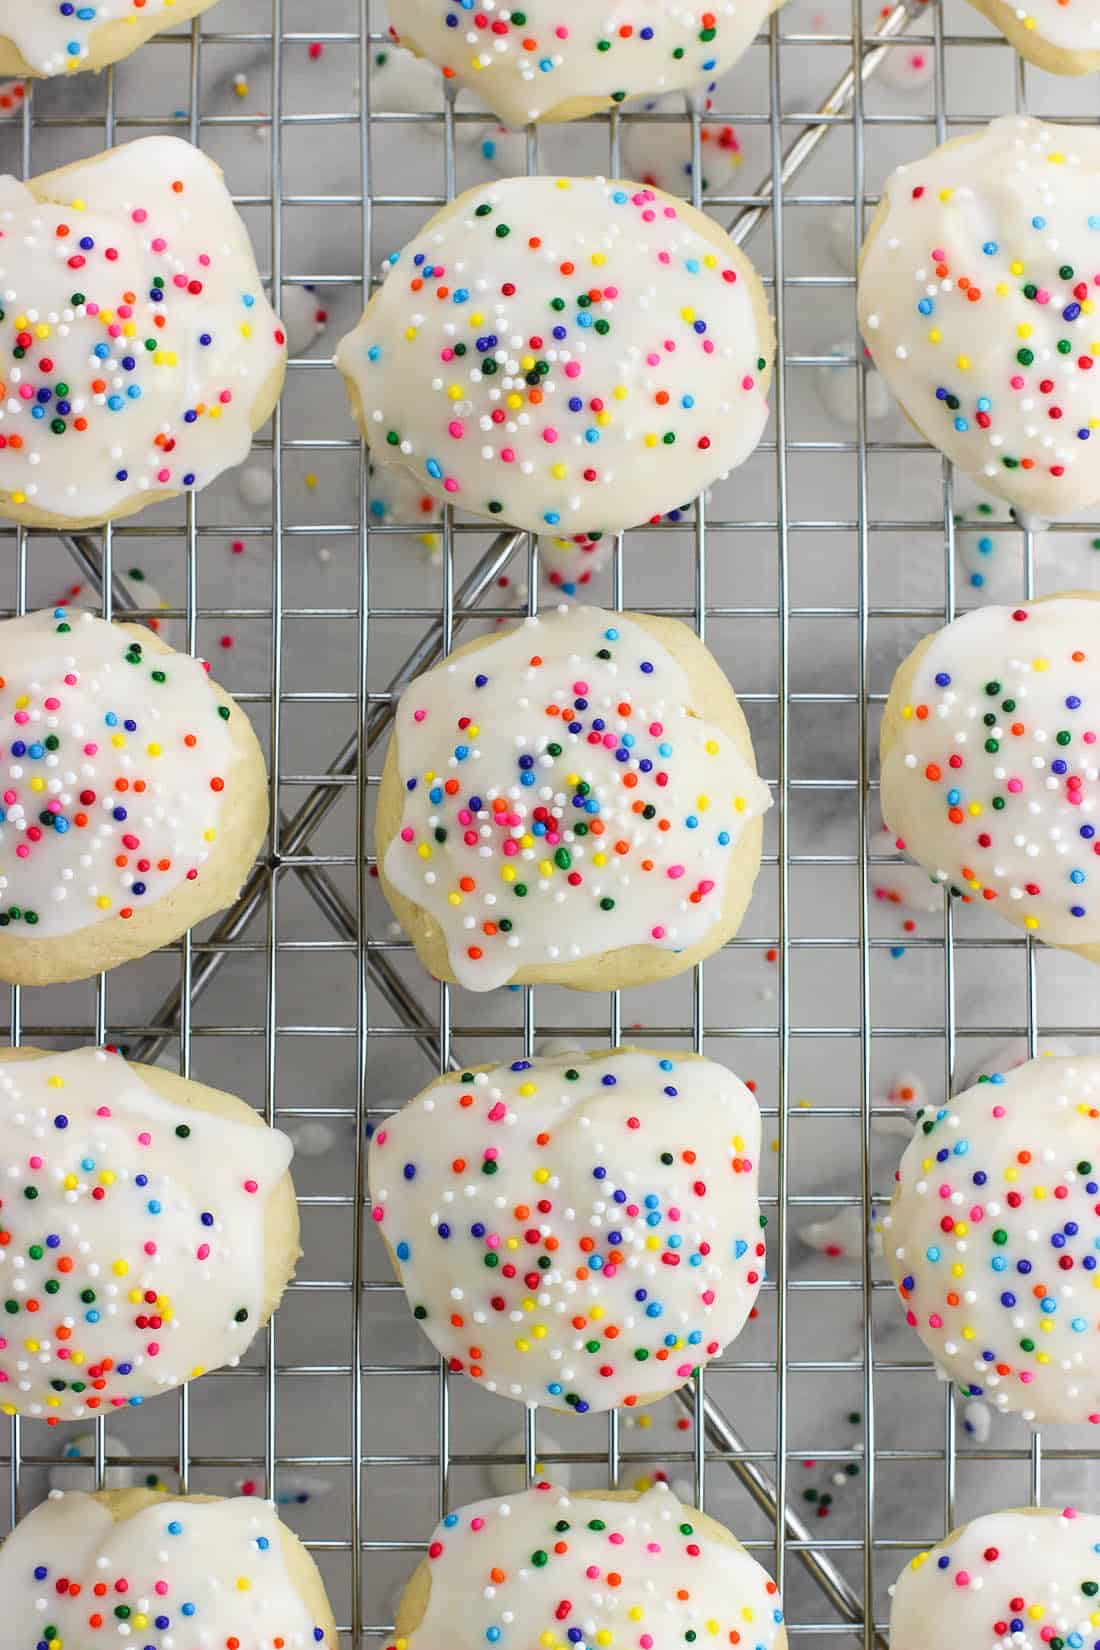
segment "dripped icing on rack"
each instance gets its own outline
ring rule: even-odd
[[[696,714],[688,673],[662,643],[628,617],[576,606],[530,620],[484,648],[444,663],[411,684],[398,705],[395,733],[404,813],[384,856],[384,873],[395,888],[430,913],[443,931],[454,976],[473,990],[503,985],[525,966],[570,961],[634,944],[680,951],[702,940],[721,916],[730,858],[749,821],[770,807],[770,795],[728,733]]]
[[[1092,309],[1100,265],[1096,198],[1100,161],[1100,132],[1006,115],[972,138],[958,139],[894,173],[887,184],[885,214],[867,247],[859,283],[860,323],[876,364],[909,415],[938,447],[989,490],[1039,517],[1070,515],[1100,497],[1095,441],[1100,437],[1100,343]]]
[[[757,1191],[761,1126],[757,1102],[734,1074],[708,1060],[684,1060],[631,1049],[566,1065],[547,1057],[457,1075],[416,1098],[376,1133],[369,1166],[374,1218],[394,1253],[413,1312],[454,1371],[464,1371],[492,1391],[526,1402],[579,1413],[647,1401],[683,1383],[739,1333],[755,1303],[764,1272],[765,1252]]]
[[[29,507],[69,520],[100,520],[147,496],[200,488],[246,456],[252,442],[252,410],[286,355],[285,335],[262,289],[248,235],[216,166],[180,138],[141,139],[38,181],[41,199],[11,177],[0,181],[0,506]]]
[[[918,663],[909,703],[901,707],[902,725],[883,762],[883,806],[889,826],[903,838],[907,850],[938,880],[966,898],[982,901],[1052,945],[1082,945],[1100,939],[1100,907],[1090,890],[1100,877],[1100,839],[1095,822],[1100,787],[1100,603],[1069,596],[1013,607],[989,606],[966,614],[938,633]]]
[[[185,1644],[314,1650],[327,1642],[325,1628],[311,1620],[305,1602],[287,1567],[282,1528],[272,1506],[253,1497],[200,1503],[165,1498],[116,1523],[107,1507],[83,1492],[54,1492],[18,1523],[0,1550],[0,1583],[5,1609],[5,1635],[13,1650],[33,1650],[44,1642],[74,1650],[119,1638],[148,1650],[182,1650]]]
[[[182,655],[154,652],[128,632],[81,610],[61,608],[14,618],[0,624],[0,925],[8,936],[52,939],[104,921],[125,921],[187,881],[198,879],[215,846],[225,807],[231,800],[236,757],[227,708],[218,701],[201,662]]]
[[[630,1502],[595,1496],[576,1497],[545,1481],[516,1496],[478,1502],[450,1514],[438,1525],[428,1549],[430,1596],[422,1623],[400,1644],[410,1650],[481,1650],[486,1643],[567,1646],[625,1644],[647,1650],[670,1650],[698,1641],[755,1650],[779,1650],[786,1638],[777,1584],[731,1537],[659,1485]]]
[[[89,1048],[0,1065],[0,1121],[5,1145],[0,1264],[0,1410],[57,1422],[131,1406],[213,1368],[237,1362],[260,1326],[264,1301],[264,1223],[268,1199],[290,1163],[290,1143],[283,1134],[163,1099],[118,1054]]]
[[[987,1077],[940,1107],[926,1107],[918,1114],[916,1135],[902,1158],[893,1206],[883,1223],[884,1249],[909,1322],[949,1376],[970,1396],[983,1396],[998,1409],[1040,1422],[1100,1423],[1100,1384],[1095,1292],[1100,1274],[1100,1056],[1045,1057]]]
[[[757,317],[751,270],[719,229],[706,236],[687,219],[688,209],[643,187],[592,178],[513,178],[471,192],[390,260],[385,282],[356,328],[339,345],[337,363],[352,385],[374,458],[405,467],[438,500],[539,533],[616,532],[674,509],[744,461],[757,445],[768,414],[765,390],[773,339]]]

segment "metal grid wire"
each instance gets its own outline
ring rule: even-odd
[[[631,1034],[641,1041],[664,1038],[736,1061],[735,1038],[774,1043],[777,1152],[768,1209],[771,1346],[753,1360],[732,1355],[711,1370],[759,1375],[774,1384],[771,1441],[749,1448],[701,1375],[677,1399],[692,1424],[689,1448],[659,1453],[691,1475],[695,1503],[706,1508],[730,1473],[771,1527],[749,1543],[786,1591],[797,1570],[810,1578],[791,1633],[883,1645],[882,1590],[912,1546],[954,1523],[958,1465],[978,1452],[958,1436],[949,1388],[944,1390],[941,1437],[917,1448],[876,1448],[876,1401],[889,1374],[929,1371],[914,1341],[901,1361],[878,1354],[870,1246],[851,1279],[791,1279],[791,1211],[802,1205],[873,1208],[872,1049],[882,1039],[931,1039],[942,1048],[942,1082],[951,1083],[960,1038],[1023,1034],[1034,1052],[1040,1030],[1038,953],[1026,939],[958,936],[949,906],[940,933],[908,942],[942,986],[942,1008],[919,1027],[873,1013],[872,970],[892,944],[872,932],[868,809],[877,705],[869,661],[871,624],[900,618],[927,628],[956,612],[955,519],[951,470],[943,465],[942,511],[921,522],[872,512],[869,459],[927,452],[918,439],[871,440],[857,358],[787,353],[790,310],[826,288],[853,291],[851,276],[787,273],[784,242],[793,208],[849,208],[857,244],[869,206],[867,140],[875,127],[914,125],[926,146],[983,117],[947,109],[947,54],[961,47],[1009,51],[987,35],[948,35],[936,0],[897,4],[866,37],[857,4],[847,33],[787,34],[777,13],[757,47],[767,55],[767,113],[728,116],[767,135],[768,170],[756,189],[701,199],[702,113],[689,109],[694,200],[730,223],[736,239],[771,269],[778,352],[773,397],[774,510],[754,519],[711,518],[702,499],[694,504],[693,557],[670,566],[659,610],[688,619],[703,637],[717,620],[756,620],[773,625],[777,644],[772,687],[743,697],[775,715],[774,840],[763,873],[774,885],[774,931],[742,937],[733,947],[775,953],[775,1019],[748,1024],[705,984],[711,964],[694,971],[687,1015],[678,1010]],[[343,1356],[310,1363],[281,1359],[278,1319],[263,1335],[258,1361],[204,1381],[246,1383],[262,1431],[260,1448],[212,1454],[193,1436],[191,1389],[179,1391],[173,1452],[135,1456],[136,1465],[174,1471],[183,1490],[214,1469],[249,1474],[275,1494],[282,1472],[310,1467],[339,1475],[343,1492],[306,1532],[326,1571],[346,1646],[381,1643],[393,1601],[364,1582],[374,1554],[418,1556],[430,1530],[396,1533],[367,1497],[372,1471],[403,1466],[433,1471],[439,1512],[448,1506],[454,1472],[486,1460],[456,1433],[452,1381],[419,1342],[412,1358],[388,1358],[373,1316],[397,1285],[372,1276],[364,1259],[365,1141],[369,1121],[384,1114],[369,1086],[373,1056],[400,1041],[442,1071],[458,1063],[453,1043],[466,1036],[499,1058],[533,1051],[548,993],[523,990],[519,1022],[458,1025],[447,985],[425,1000],[410,986],[405,943],[371,924],[369,807],[396,698],[405,682],[444,654],[464,623],[506,612],[493,603],[504,569],[526,569],[529,611],[538,604],[537,547],[523,535],[502,533],[461,578],[456,565],[467,526],[443,518],[442,604],[372,605],[372,572],[401,524],[372,525],[367,464],[361,454],[356,517],[322,524],[287,520],[284,469],[294,455],[359,450],[354,438],[287,434],[283,410],[256,446],[269,457],[274,492],[270,528],[244,527],[202,497],[188,497],[184,519],[157,532],[174,540],[185,571],[185,600],[162,616],[180,622],[190,651],[209,622],[250,620],[270,627],[270,674],[266,690],[241,694],[267,733],[274,807],[270,848],[231,909],[200,939],[189,935],[171,951],[177,980],[160,1005],[127,1024],[112,1015],[115,985],[99,977],[90,1019],[51,1017],[52,996],[10,991],[9,1040],[122,1041],[132,1059],[170,1058],[188,1076],[201,1038],[263,1041],[263,1110],[268,1119],[351,1119],[358,1145],[348,1190],[302,1196],[303,1213],[344,1210],[347,1240],[292,1287],[284,1313],[304,1294],[312,1312],[333,1295],[346,1332]],[[355,29],[297,31],[284,26],[291,0],[271,0],[269,28],[225,31],[220,10],[144,50],[188,57],[186,111],[120,115],[113,73],[106,74],[102,114],[37,113],[42,94],[29,89],[22,113],[18,165],[33,176],[42,135],[71,128],[83,152],[167,127],[203,145],[222,128],[270,129],[269,191],[236,198],[270,215],[265,279],[334,289],[360,286],[361,271],[317,277],[286,267],[290,211],[360,213],[362,270],[379,265],[373,218],[379,207],[432,208],[437,197],[395,193],[388,177],[372,188],[372,136],[387,125],[435,125],[443,154],[444,200],[457,190],[456,130],[468,117],[447,103],[440,115],[369,111],[371,52],[385,37],[371,31],[365,0]],[[859,1146],[858,1196],[805,1196],[791,1189],[792,1052],[798,1040],[841,1039],[858,1044],[858,1096],[825,1110],[827,1125],[853,1122]],[[855,1537],[829,1537],[803,1522],[792,1499],[791,1468],[807,1449],[792,1442],[790,1382],[808,1372],[856,1380],[862,1417],[859,1441],[813,1448],[822,1461],[862,1466],[862,1517]],[[872,603],[871,536],[924,531],[943,539],[944,602]],[[362,192],[296,193],[286,187],[282,147],[294,127],[349,125],[357,131]],[[851,437],[801,442],[788,431],[791,372],[830,361],[854,369],[859,420]],[[708,543],[717,534],[770,534],[778,576],[774,604],[720,605],[708,601]],[[200,573],[205,540],[270,532],[272,577],[267,605],[211,606]],[[791,540],[794,535],[853,534],[859,563],[856,600],[809,606],[791,600]],[[295,605],[284,597],[285,560],[295,541],[323,534],[357,558],[358,594],[351,606]],[[355,1015],[339,1024],[294,1024],[280,1008],[287,971],[322,955],[340,954],[355,971]],[[356,56],[357,106],[316,116],[287,107],[287,55],[312,42]],[[202,112],[203,63],[221,46],[271,49],[270,114]],[[802,778],[792,769],[792,739],[801,713],[824,704],[854,708],[859,752],[853,777]],[[855,686],[826,694],[793,689],[793,623],[820,618],[853,623]],[[1004,1013],[1002,1025],[959,1023],[956,973],[971,948],[1020,958],[1024,1014]],[[338,1039],[350,1078],[345,1107],[286,1104],[279,1086],[280,1054],[292,1038]],[[941,1469],[941,1519],[902,1538],[876,1532],[877,1473],[921,1461]],[[819,950],[855,956],[858,1014],[834,1025],[795,1010],[790,982],[798,953]],[[921,43],[935,60],[934,115],[865,112],[866,89],[894,42]],[[354,625],[358,674],[353,692],[285,686],[303,622]],[[793,1356],[789,1322],[810,1293],[861,1294],[859,1347],[849,1358]],[[791,799],[814,790],[857,793],[857,852],[825,855],[790,846]],[[78,577],[100,592],[103,616],[141,618],[118,575],[120,553],[144,531],[133,523],[62,541]],[[855,458],[854,508],[847,519],[808,519],[792,508],[789,469],[797,453]],[[282,757],[285,716],[322,699],[354,711],[353,734],[311,773],[288,772]],[[808,936],[793,921],[791,871],[848,868],[855,899],[840,933]],[[806,45],[847,51],[849,65],[815,110],[783,111],[784,56]],[[372,1432],[369,1396],[379,1379],[404,1383],[434,1440],[418,1454],[388,1452],[385,1428]],[[339,1409],[335,1448],[288,1447],[280,1422],[282,1395],[296,1379],[312,1383],[325,1413]],[[54,1456],[43,1427],[13,1419],[8,1438],[8,1517],[14,1522],[37,1495],[29,1476]],[[415,621],[420,639],[384,691],[371,688],[370,651],[377,624]],[[841,192],[798,193],[798,177],[825,141],[847,147],[851,184]],[[1043,1463],[1079,1460],[1072,1449],[1045,1450],[1039,1433],[981,1455],[1023,1465],[1032,1502],[1041,1499]],[[7,529],[0,554],[14,571],[14,611],[26,610],[42,534]],[[300,883],[332,931],[323,938],[286,937],[279,911],[291,878]],[[568,1452],[570,1461],[606,1460],[607,1482],[656,1453],[624,1448],[619,1415],[608,1416],[602,1449]],[[261,984],[262,1014],[249,1020],[233,1014],[235,994],[208,995],[228,962],[245,964]],[[612,606],[624,606],[630,556],[653,552],[663,528],[617,542],[611,576]],[[682,117],[618,111],[603,120],[609,175],[621,175],[622,138],[631,122]],[[623,1003],[611,993],[602,1030],[576,1009],[578,1035],[623,1041]],[[351,793],[338,852],[313,845]],[[541,1420],[527,1413],[520,1463],[533,1474]],[[94,1481],[103,1485],[110,1462],[103,1420],[95,1422]],[[292,359],[283,409],[305,375],[332,365]],[[1055,1000],[1042,1032],[1089,1036],[1093,1027],[1066,1025]],[[1034,535],[1022,530],[1023,592],[1032,591]],[[527,135],[527,169],[539,170],[540,134]],[[1016,68],[1016,108],[1027,108],[1027,72]]]

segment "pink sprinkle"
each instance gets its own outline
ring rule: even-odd
[[[209,1257],[210,1251],[210,1246],[204,1243],[200,1245],[197,1251],[197,1257],[200,1261],[204,1261]]]
[[[428,713],[425,708],[419,708],[414,711],[414,721],[419,723],[426,719]]]
[[[110,1109],[105,1106],[97,1108],[95,1116],[99,1117],[109,1117],[112,1115]]]
[[[29,1158],[29,1164],[32,1169],[37,1170],[42,1167],[43,1159],[38,1155],[34,1155]]]
[[[660,925],[656,925],[651,931],[651,937],[655,940],[660,940],[664,938],[666,934],[666,929]]]
[[[555,28],[555,37],[565,41],[569,36],[569,30],[564,26],[559,25],[559,26]]]
[[[1048,290],[1040,288],[1035,295],[1035,302],[1041,305],[1049,304],[1051,295]]]
[[[178,288],[185,288],[188,284],[188,277],[181,273],[177,273],[173,278],[173,284]]]
[[[1019,794],[1023,789],[1023,782],[1018,778],[1013,778],[1008,781],[1007,788],[1012,794]]]
[[[1016,390],[1023,390],[1025,381],[1022,375],[1017,374],[1010,377],[1010,386]]]
[[[543,438],[544,442],[551,445],[556,443],[558,439],[558,431],[553,427],[548,427],[543,430]]]
[[[167,241],[162,237],[155,237],[151,243],[152,250],[159,253],[167,250]]]
[[[580,376],[581,372],[581,367],[580,363],[574,360],[566,363],[564,370],[567,377],[572,378],[576,378]]]
[[[232,391],[225,389],[219,393],[219,402],[226,405],[232,401]]]
[[[163,483],[167,483],[170,478],[170,472],[167,468],[163,468],[157,471],[157,480]]]
[[[16,849],[16,855],[22,859],[25,859],[29,857],[30,851],[28,847],[24,844],[20,844]]]
[[[490,1110],[488,1114],[488,1120],[495,1122],[503,1119],[506,1115],[506,1109],[503,1102],[498,1101]]]
[[[1072,1507],[1067,1507],[1063,1509],[1063,1517],[1068,1520],[1075,1519],[1077,1515],[1077,1510]]]
[[[250,1194],[255,1194],[258,1190],[258,1182],[253,1179],[248,1179],[243,1182],[243,1186],[245,1191]]]
[[[485,1159],[495,1161],[499,1156],[499,1149],[495,1147],[486,1147],[484,1153]]]
[[[459,491],[459,483],[454,477],[448,477],[443,481],[444,489],[450,493],[455,493]]]
[[[84,754],[90,756],[95,756],[98,752],[98,744],[95,742],[89,742],[84,747]]]
[[[655,1542],[648,1542],[646,1545],[646,1550],[652,1553],[658,1554],[662,1550],[659,1543]]]
[[[1021,1371],[1019,1377],[1021,1382],[1028,1385],[1034,1378],[1033,1372],[1029,1371]]]
[[[376,1143],[379,1147],[383,1146],[388,1138],[388,1131],[384,1129],[380,1129],[375,1136]]]
[[[158,1596],[166,1596],[168,1592],[168,1583],[163,1580],[159,1580],[154,1583],[154,1590]]]
[[[464,424],[459,420],[451,420],[448,425],[448,432],[451,437],[456,440],[461,439],[464,435]]]
[[[142,1131],[137,1137],[139,1143],[146,1147],[151,1145],[151,1134],[147,1131]]]
[[[663,251],[658,254],[658,261],[665,265],[671,264],[671,256],[666,252]]]
[[[599,1568],[595,1566],[588,1566],[585,1572],[587,1579],[594,1580],[598,1578],[600,1574]]]
[[[746,374],[741,381],[741,386],[743,390],[750,391],[754,386],[754,378],[750,375]]]
[[[485,1519],[479,1516],[471,1519],[471,1529],[476,1532],[480,1532],[484,1527],[485,1523]]]
[[[609,1543],[616,1545],[622,1545],[624,1541],[624,1538],[622,1534],[618,1532],[614,1532],[609,1535]]]
[[[660,357],[658,353],[652,351],[646,356],[647,365],[654,367],[660,364]]]
[[[44,705],[47,710],[53,711],[60,708],[61,701],[55,697],[52,696],[45,699]]]
[[[709,1290],[704,1291],[701,1298],[706,1305],[712,1305],[715,1298],[714,1290]]]
[[[308,54],[309,58],[314,61],[318,60],[322,56],[324,48],[320,42],[314,42],[309,45]]]
[[[147,219],[147,213],[145,209],[137,208],[132,213],[132,220],[136,223],[144,223]]]
[[[513,838],[508,838],[502,844],[502,850],[505,855],[509,857],[513,857],[521,851],[517,840]]]
[[[499,1234],[491,1234],[486,1239],[486,1245],[491,1249],[495,1250],[499,1248],[501,1240]]]
[[[641,1635],[639,1642],[642,1650],[651,1650],[654,1643],[652,1636],[648,1634]]]
[[[411,843],[414,839],[414,830],[407,826],[402,828],[401,833],[402,840],[407,843]]]
[[[1005,1108],[1000,1105],[992,1107],[992,1113],[995,1118],[1003,1118],[1005,1115]]]
[[[944,249],[933,249],[931,255],[934,260],[938,262],[941,262],[945,260],[946,256]]]
[[[201,253],[198,258],[199,265],[205,268],[210,266],[211,260],[209,254]]]
[[[143,1249],[146,1254],[150,1256],[156,1255],[157,1247],[155,1243],[150,1241],[143,1245]]]
[[[26,711],[20,710],[15,713],[14,720],[18,725],[24,725],[30,721],[29,715]]]
[[[676,880],[682,877],[685,872],[685,867],[679,863],[668,868],[667,875],[670,879]]]
[[[955,1575],[955,1585],[958,1587],[964,1587],[970,1584],[970,1573],[964,1570],[958,1570]]]
[[[944,1184],[939,1187],[939,1196],[943,1199],[949,1199],[951,1195],[951,1188],[949,1184]]]
[[[937,1314],[931,1314],[928,1321],[931,1328],[938,1329],[943,1327],[943,1319]]]
[[[1096,740],[1096,733],[1090,730],[1085,732],[1082,737],[1084,742],[1087,744],[1093,744]]]
[[[381,1223],[384,1218],[384,1213],[382,1207],[374,1207],[372,1210],[372,1219],[377,1223]]]
[[[33,400],[35,393],[34,388],[30,385],[23,384],[19,390],[19,395],[21,399],[28,400]]]
[[[515,461],[516,455],[514,449],[508,447],[501,449],[500,457],[503,463],[511,463]]]
[[[67,685],[75,685],[78,679],[75,673],[67,673],[64,679]]]

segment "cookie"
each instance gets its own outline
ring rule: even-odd
[[[247,456],[254,432],[267,421],[279,396],[286,363],[286,336],[264,293],[250,240],[217,166],[182,139],[151,136],[30,180],[0,177],[0,263],[5,346],[0,400],[0,516],[29,525],[76,531],[205,486]]]
[[[437,1527],[425,1559],[414,1573],[396,1612],[397,1637],[387,1650],[473,1650],[514,1637],[526,1645],[638,1644],[644,1650],[663,1650],[711,1637],[716,1645],[743,1644],[757,1650],[786,1650],[786,1630],[777,1585],[723,1525],[694,1508],[686,1506],[663,1484],[646,1491],[566,1491],[544,1480],[518,1495],[475,1503],[447,1515]]]
[[[1019,5],[1008,4],[1005,0],[970,0],[976,9],[999,29],[1017,52],[1035,66],[1051,73],[1075,76],[1094,72],[1100,68],[1100,18],[1090,0],[1029,0]]]
[[[503,524],[558,536],[617,532],[678,507],[749,458],[764,431],[774,338],[762,285],[750,262],[715,222],[685,203],[644,186],[595,178],[523,177],[476,187],[442,209],[388,266],[387,278],[336,352],[355,416],[376,462],[409,470],[435,499]]]
[[[161,1650],[191,1642],[220,1646],[282,1646],[284,1650],[338,1650],[335,1622],[315,1562],[294,1534],[280,1522],[271,1504],[255,1498],[175,1497],[141,1488],[88,1493],[55,1491],[17,1524],[0,1549],[0,1590],[12,1646],[55,1644],[76,1647],[124,1634],[128,1643]]]
[[[1094,594],[1078,591],[1012,607],[991,605],[971,611],[920,642],[894,677],[881,728],[881,807],[887,826],[934,879],[964,901],[980,902],[1042,941],[1100,961],[1100,905],[1090,892],[1100,876],[1094,814],[1100,789],[1100,607]]]
[[[6,1181],[0,1286],[5,1312],[0,1340],[0,1410],[58,1423],[134,1406],[217,1367],[235,1364],[276,1308],[299,1256],[298,1223],[287,1136],[269,1129],[245,1101],[154,1067],[130,1065],[115,1052],[90,1047],[61,1054],[23,1048],[0,1051],[0,1150]]]
[[[1043,1057],[1004,1072],[992,1072],[962,1093],[917,1113],[917,1131],[901,1159],[893,1202],[883,1222],[884,1251],[908,1321],[947,1376],[969,1397],[982,1397],[1001,1413],[1018,1413],[1029,1423],[1100,1423],[1100,1366],[1097,1322],[1091,1307],[1098,1271],[1100,1164],[1100,1056]]]
[[[1069,1508],[1013,1508],[976,1518],[909,1562],[892,1590],[890,1641],[893,1650],[925,1650],[931,1633],[939,1643],[962,1647],[1007,1643],[1021,1650],[1048,1650],[1052,1643],[1075,1647],[1094,1644],[1100,1622],[1096,1599],[1100,1583],[1100,1517]]]
[[[859,323],[876,365],[916,428],[977,483],[1031,517],[1057,518],[1085,510],[1100,500],[1100,468],[1092,442],[1100,437],[1100,373],[1094,370],[1100,352],[1090,298],[1100,267],[1096,244],[1100,132],[1006,115],[974,135],[952,140],[919,161],[893,172],[864,244],[858,291]]]
[[[376,853],[383,890],[429,973],[481,992],[509,983],[554,983],[600,992],[663,979],[693,966],[732,937],[741,923],[760,863],[763,814],[771,804],[767,787],[756,775],[748,726],[729,681],[695,634],[676,620],[574,606],[466,644],[407,688],[400,699],[376,808]]]
[[[214,0],[98,0],[94,7],[59,4],[57,0],[0,0],[0,75],[24,78],[53,76],[83,70],[100,70],[129,56],[155,34],[191,20],[206,11]]]
[[[453,1372],[465,1372],[492,1393],[578,1415],[652,1402],[688,1380],[736,1339],[754,1306],[764,1274],[765,1254],[758,1190],[761,1120],[754,1096],[730,1071],[705,1058],[626,1048],[581,1057],[529,1059],[442,1076],[376,1131],[369,1158],[373,1216],[417,1319]]]
[[[85,611],[60,607],[0,622],[0,980],[30,986],[84,978],[157,949],[233,900],[264,841],[268,815],[266,766],[249,718],[210,678],[203,663],[175,652],[142,626],[109,624]]]
[[[431,59],[448,79],[471,91],[507,125],[582,119],[640,96],[694,88],[725,73],[742,56],[781,0],[745,0],[697,13],[660,0],[636,9],[625,7],[611,15],[585,6],[582,0],[530,0],[523,11],[476,10],[442,0],[390,0],[391,34],[403,45]]]

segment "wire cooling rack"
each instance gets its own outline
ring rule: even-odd
[[[971,12],[919,0],[873,15],[808,16],[791,0],[704,117],[734,120],[758,186],[706,192],[702,107],[639,109],[525,140],[526,166],[621,171],[631,128],[648,121],[688,148],[688,194],[730,225],[768,279],[779,341],[771,428],[755,459],[680,522],[625,535],[593,599],[680,615],[704,634],[742,693],[775,801],[759,889],[743,936],[683,982],[607,1000],[532,988],[479,1000],[425,980],[373,889],[370,819],[396,694],[465,628],[539,605],[538,547],[446,516],[437,524],[441,567],[415,560],[409,523],[373,515],[370,477],[326,352],[292,359],[282,407],[255,446],[272,491],[258,518],[229,483],[101,533],[64,539],[8,528],[0,539],[0,605],[18,613],[78,584],[107,617],[145,618],[125,574],[143,554],[158,557],[171,596],[158,615],[176,643],[203,652],[251,638],[218,672],[250,709],[269,753],[274,809],[270,847],[229,912],[158,957],[81,987],[9,993],[10,1042],[108,1041],[251,1096],[271,1122],[327,1129],[328,1153],[298,1159],[306,1258],[279,1314],[246,1361],[120,1421],[86,1428],[90,1465],[58,1467],[58,1433],[13,1419],[3,1460],[12,1522],[54,1481],[101,1485],[122,1469],[187,1489],[274,1494],[322,1564],[346,1646],[384,1643],[397,1591],[446,1505],[485,1493],[484,1468],[530,1476],[538,1463],[588,1483],[630,1484],[658,1470],[736,1529],[782,1583],[793,1636],[883,1645],[888,1585],[911,1552],[976,1510],[1093,1492],[1094,1455],[1004,1421],[992,1435],[961,1414],[898,1319],[871,1247],[874,1212],[889,1192],[891,1152],[875,1134],[886,1075],[908,1061],[936,1094],[996,1042],[1094,1036],[1095,988],[1086,966],[946,908],[904,936],[878,919],[874,754],[878,715],[893,667],[912,640],[975,598],[956,553],[989,524],[957,505],[951,471],[901,423],[870,432],[850,267],[831,271],[820,247],[847,224],[852,253],[885,175],[897,161],[1010,108],[1096,119],[1095,84],[1031,75]],[[531,1052],[547,1034],[593,1046],[659,1039],[755,1072],[773,1149],[764,1170],[770,1271],[757,1318],[728,1356],[664,1406],[652,1439],[621,1416],[546,1422],[452,1381],[415,1330],[364,1218],[368,1130],[439,1068]],[[34,88],[0,135],[3,166],[25,176],[152,130],[172,130],[207,148],[225,166],[273,289],[307,285],[350,326],[379,258],[460,186],[479,116],[448,101],[434,111],[371,106],[372,73],[386,37],[362,0],[226,0],[182,35],[162,37],[113,74]],[[1036,533],[998,524],[1013,596],[1048,588],[1100,525]],[[797,1222],[856,1210],[865,1234],[831,1267],[802,1254]],[[821,425],[805,388],[820,371],[840,371],[852,392],[852,426]],[[877,90],[892,51],[930,58],[933,72],[921,103]],[[214,94],[242,64],[263,88],[257,103]],[[243,585],[225,575],[230,542],[259,573]],[[412,139],[428,140],[428,183],[410,180]],[[320,546],[339,566],[332,585],[310,555]]]

